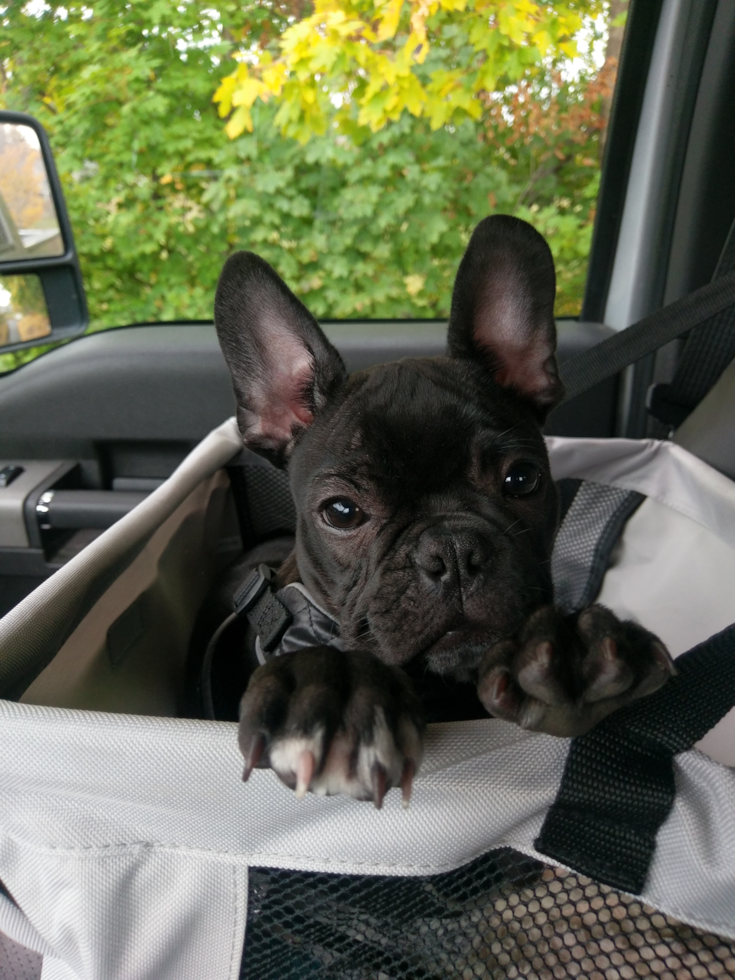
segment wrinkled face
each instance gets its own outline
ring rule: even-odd
[[[321,604],[336,615],[346,641],[392,664],[417,664],[435,673],[467,678],[489,645],[514,633],[532,610],[551,601],[550,554],[556,516],[555,495],[539,425],[563,394],[555,357],[556,335],[554,317],[555,274],[549,246],[529,224],[509,216],[493,215],[478,223],[460,263],[453,291],[445,358],[405,360],[348,376],[340,357],[309,312],[267,263],[253,253],[239,252],[227,259],[216,291],[215,324],[232,377],[244,445],[289,469],[298,516],[296,560],[300,577]]]
[[[488,645],[515,632],[533,608],[551,601],[550,552],[556,517],[556,495],[539,426],[523,399],[488,381],[485,371],[471,363],[449,358],[405,360],[352,375],[333,404],[319,416],[295,448],[289,467],[298,516],[296,560],[301,578],[317,599],[339,620],[342,634],[351,646],[367,649],[386,662],[398,665],[420,660],[430,671],[462,677],[471,674]]]

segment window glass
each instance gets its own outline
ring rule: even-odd
[[[448,313],[453,277],[472,228],[487,213],[512,213],[530,221],[549,239],[558,267],[558,315],[576,315],[581,305],[599,183],[600,163],[626,9],[625,0],[583,0],[541,4],[525,0],[415,0],[337,0],[216,3],[185,0],[178,4],[106,0],[59,4],[34,0],[6,6],[1,14],[4,106],[37,115],[49,132],[71,217],[89,301],[92,330],[122,323],[211,318],[216,279],[226,256],[236,249],[253,249],[269,261],[320,318],[442,318]]]

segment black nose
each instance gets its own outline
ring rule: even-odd
[[[431,584],[444,590],[458,587],[463,589],[471,585],[473,581],[490,564],[491,552],[489,543],[485,537],[476,531],[467,529],[455,530],[444,527],[433,527],[425,530],[420,538],[414,554],[415,564],[424,579]]]

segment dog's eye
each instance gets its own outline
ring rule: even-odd
[[[362,524],[365,519],[365,513],[357,504],[347,498],[339,498],[329,502],[324,508],[323,513],[328,524],[335,528],[342,529],[352,529]]]
[[[506,495],[513,496],[526,496],[537,490],[541,482],[541,474],[539,470],[532,462],[517,462],[509,469],[504,479],[503,490]]]

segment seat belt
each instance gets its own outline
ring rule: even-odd
[[[647,316],[598,344],[575,355],[562,365],[560,372],[566,390],[565,401],[569,400],[586,391],[673,340],[712,321],[711,328],[720,336],[728,338],[735,332],[732,328],[735,321],[735,269],[721,275],[704,286]],[[719,346],[719,369],[710,384],[714,383],[735,354],[728,354],[729,348],[724,340]],[[717,319],[720,314],[726,314],[729,326],[723,327]],[[735,335],[728,341],[735,346]]]
[[[654,384],[649,391],[648,402],[649,413],[659,420],[676,428],[706,396],[735,356],[735,306],[716,315],[689,335],[678,358],[672,382]],[[734,222],[713,277],[713,282],[735,269],[735,226]]]

